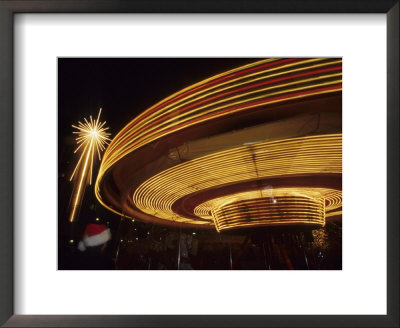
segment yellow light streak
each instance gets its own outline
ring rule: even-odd
[[[194,220],[180,215],[173,211],[172,206],[177,200],[190,194],[201,190],[210,189],[224,185],[270,177],[285,176],[307,174],[332,173],[341,174],[342,170],[341,134],[326,134],[292,138],[287,139],[263,142],[258,144],[242,146],[197,158],[174,166],[155,175],[141,184],[133,193],[132,199],[134,204],[143,212],[162,219],[174,221],[189,220],[193,223],[198,223]],[[341,205],[341,196],[333,191],[325,190],[329,210]],[[212,217],[202,217],[208,219],[212,225]],[[308,194],[312,193],[308,189]]]
[[[341,60],[303,67],[289,70],[273,74],[270,73],[283,68],[288,68],[300,65],[306,63],[314,63],[322,60],[322,58],[316,58],[288,64],[287,64],[246,75],[217,84],[185,97],[164,107],[141,120],[135,119],[138,121],[135,125],[135,130],[148,124],[164,115],[168,114],[194,102],[211,96],[218,93],[256,82],[267,79],[313,68],[317,68],[329,65],[337,64],[341,63]],[[232,73],[232,71],[225,72],[227,73],[217,75],[213,77],[202,81],[180,91],[156,104],[137,117],[139,118],[143,116],[149,111],[170,99],[184,92],[195,88],[205,84],[210,81],[228,74]],[[254,66],[256,64],[263,64],[271,61],[270,59],[258,62],[257,62],[252,65],[248,65],[234,70],[237,71]],[[109,150],[110,151],[120,143],[120,138],[115,138],[115,142],[110,145]],[[327,78],[323,75],[316,78]],[[246,81],[238,83],[233,83],[242,80]],[[261,77],[254,78],[252,77],[262,75]],[[264,74],[269,73],[268,76]],[[226,85],[226,87],[221,87]]]
[[[222,206],[212,210],[217,231],[244,227],[294,225],[313,225],[324,226],[325,222],[324,211],[324,198],[315,198],[287,195],[283,197],[277,197],[277,201],[273,203],[270,198],[257,198],[243,199],[239,201],[226,203]]]
[[[97,152],[98,159],[101,160],[101,153],[105,148],[105,146],[112,140],[108,138],[111,134],[107,132],[108,127],[104,127],[106,122],[100,122],[100,117],[102,109],[100,107],[98,114],[97,119],[93,119],[90,115],[90,122],[84,117],[84,123],[78,121],[78,125],[72,125],[72,127],[76,129],[73,133],[77,135],[76,139],[77,147],[73,153],[80,151],[80,157],[70,178],[70,181],[74,180],[74,184],[71,208],[71,212],[69,217],[69,221],[72,222],[76,220],[77,211],[81,204],[83,198],[85,186],[92,183],[93,167]]]
[[[188,111],[182,114],[173,116],[172,118],[166,120],[161,124],[156,125],[133,137],[119,150],[120,156],[124,156],[133,150],[133,148],[127,147],[137,139],[137,142],[135,148],[136,149],[156,139],[167,134],[161,132],[176,126],[178,121],[181,124],[204,116],[216,112],[220,112],[224,109],[265,98],[266,94],[251,97],[244,100],[228,102],[230,100],[246,97],[249,95],[282,87],[286,87],[301,83],[318,80],[318,78],[313,78],[287,83],[282,85],[265,88],[224,99],[205,106],[200,106],[193,110]],[[296,92],[318,87],[322,87],[341,83],[342,79],[321,83],[314,83],[314,84],[297,88],[293,88],[269,93],[268,96],[275,96],[284,94],[290,92]],[[259,105],[249,105],[245,107],[248,109],[261,106]],[[242,111],[243,109],[229,111],[231,114],[238,111]],[[216,107],[214,106],[221,103],[225,103],[226,104]],[[175,131],[178,131],[182,128],[175,128]],[[213,118],[220,116],[221,115],[214,115]],[[185,127],[193,125],[189,123]],[[212,105],[212,108],[208,108]],[[139,125],[135,127],[137,129]],[[274,101],[269,102],[273,103]]]
[[[211,119],[215,119],[230,114],[262,106],[260,104],[250,105],[251,101],[267,99],[263,105],[271,104],[328,93],[337,92],[342,88],[337,89],[318,91],[307,94],[290,96],[286,98],[268,101],[268,97],[283,95],[287,93],[294,92],[341,83],[341,71],[322,72],[313,77],[295,79],[278,82],[260,89],[242,91],[209,103],[196,105],[201,100],[205,100],[220,93],[261,81],[305,71],[319,69],[331,65],[340,65],[342,60],[327,60],[323,58],[304,59],[293,63],[286,63],[275,67],[267,68],[253,72],[248,72],[238,77],[233,77],[219,83],[212,85],[174,100],[178,96],[202,86],[217,79],[245,69],[278,60],[274,58],[260,61],[214,76],[190,86],[162,100],[142,113],[117,134],[113,141],[107,149],[97,177],[95,192],[98,199],[101,199],[99,188],[99,183],[104,173],[122,158],[133,151],[157,139],[191,126]],[[179,113],[177,111],[188,105],[194,106],[193,108]],[[242,108],[226,112],[229,108],[243,104]],[[324,80],[337,77],[334,81],[324,81]],[[283,89],[272,93],[271,91],[277,88]],[[176,112],[172,117],[166,117]],[[205,115],[212,115],[206,119]],[[162,121],[156,123],[157,119]],[[307,85],[297,86],[306,83]],[[157,107],[158,109],[151,113]]]
[[[325,218],[335,216],[342,215],[342,210],[338,210],[340,211],[337,211],[326,213],[325,217],[327,217]]]
[[[134,119],[134,121],[143,121],[142,117],[148,112],[154,108],[155,108],[187,91],[205,84],[215,79],[249,68],[253,67],[257,65],[275,61],[279,58],[271,58],[269,59],[265,59],[236,68],[229,71],[218,74],[211,77],[189,86],[163,99],[155,104],[149,108],[144,112]],[[126,126],[114,137],[115,143],[111,144],[109,148],[111,151],[113,145],[117,144],[123,135],[128,130]],[[187,97],[183,98],[186,99]],[[129,126],[130,124],[126,125]]]
[[[282,187],[269,190],[261,189],[254,190],[232,194],[212,199],[197,206],[194,210],[194,214],[204,219],[214,221],[217,231],[248,226],[289,225],[318,225],[323,226],[325,223],[325,218],[331,215],[324,212],[334,210],[334,206],[325,206],[326,203],[331,204],[333,199],[341,199],[341,190],[326,188],[303,187],[289,188]],[[239,204],[245,204],[249,208],[253,208],[253,212],[241,210]],[[223,213],[228,214],[226,218],[223,217]],[[255,200],[262,205],[257,205]]]

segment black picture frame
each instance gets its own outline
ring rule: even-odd
[[[25,1],[13,0],[0,0],[0,192],[0,323],[6,327],[158,327],[166,326],[185,327],[205,326],[210,327],[383,327],[399,327],[399,135],[399,0],[242,0],[91,0],[87,1],[75,0],[29,0]],[[14,315],[13,280],[13,209],[15,205],[13,193],[14,172],[13,167],[14,144],[13,97],[13,19],[15,13],[384,13],[387,17],[387,315],[295,315],[291,316],[271,315],[242,316],[216,315],[211,316],[205,315],[161,315],[157,316],[147,315],[98,316],[78,315]]]

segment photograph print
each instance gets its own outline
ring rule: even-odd
[[[58,59],[58,270],[342,270],[342,58],[65,58]]]

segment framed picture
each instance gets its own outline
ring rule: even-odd
[[[282,327],[315,326],[398,326],[398,191],[399,107],[398,97],[399,1],[309,2],[185,2],[90,1],[85,3],[65,1],[0,1],[1,123],[1,221],[0,322],[5,326],[250,326]]]

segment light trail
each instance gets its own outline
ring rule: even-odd
[[[203,156],[174,166],[156,174],[141,184],[134,192],[132,196],[133,204],[143,212],[165,220],[203,224],[203,221],[198,221],[180,215],[174,212],[173,204],[182,198],[200,190],[205,190],[228,184],[259,179],[265,179],[278,176],[331,173],[336,174],[342,174],[342,134],[326,134],[291,138],[272,141],[261,142],[255,145],[238,147]],[[311,188],[298,188],[290,191],[294,194],[298,192],[311,196],[312,190],[318,191],[318,195],[314,199],[326,198],[329,211],[341,207],[341,192],[329,189]],[[212,224],[213,215],[201,215],[221,206],[216,199],[217,204],[210,201],[195,209],[195,215],[207,220]],[[220,199],[226,202],[226,196]],[[252,157],[255,151],[258,156]],[[280,193],[275,196],[282,196]],[[281,189],[285,191],[290,189]]]
[[[112,139],[109,139],[110,133],[106,132],[109,128],[108,127],[104,127],[106,122],[100,122],[100,117],[102,109],[100,107],[97,119],[93,119],[90,115],[90,122],[84,117],[84,123],[79,121],[77,125],[71,125],[76,131],[72,132],[77,135],[76,139],[77,147],[74,152],[75,154],[80,152],[80,157],[70,178],[70,182],[74,180],[74,186],[72,195],[71,212],[68,220],[71,222],[75,221],[78,209],[82,203],[84,192],[86,185],[92,183],[93,167],[97,153],[98,160],[101,160],[101,153]]]
[[[198,204],[196,208],[185,207],[187,199],[194,199],[208,190],[212,191],[225,186],[234,186],[241,183],[283,177],[287,179],[300,176],[329,175],[340,176],[342,172],[342,130],[336,125],[309,133],[283,136],[277,132],[278,138],[262,138],[250,144],[227,145],[223,148],[201,155],[158,168],[149,165],[151,172],[146,172],[145,177],[117,181],[124,191],[113,194],[107,193],[116,168],[124,168],[123,176],[133,176],[141,170],[133,165],[132,170],[126,165],[137,156],[148,153],[144,147],[158,143],[171,147],[167,142],[167,137],[182,136],[191,128],[195,131],[221,121],[269,112],[278,113],[297,103],[304,104],[315,99],[327,99],[327,103],[335,105],[335,118],[341,109],[335,101],[342,91],[342,60],[338,58],[270,58],[257,61],[210,77],[187,87],[154,104],[132,120],[115,136],[105,152],[95,184],[95,194],[99,202],[112,212],[120,214],[128,212],[131,216],[144,214],[142,218],[159,222],[197,225],[215,227],[218,231],[253,226],[282,225],[302,225],[323,226],[326,218],[341,213],[342,201],[342,191],[328,186],[324,188],[295,186],[275,189],[271,195],[258,195],[260,191],[229,194]],[[275,196],[273,204],[266,204],[264,200]],[[324,103],[315,112],[325,112]],[[233,202],[231,198],[244,197]],[[228,211],[231,217],[224,217]],[[221,128],[221,134],[227,131]]]
[[[342,88],[341,69],[342,61],[337,59],[316,58],[308,59],[278,59],[274,58],[258,61],[214,76],[190,86],[168,97],[149,108],[139,115],[120,131],[105,152],[96,183],[95,191],[97,198],[101,200],[99,184],[106,171],[121,159],[130,153],[143,146],[161,138],[192,126],[244,111],[264,110],[264,106],[332,93],[340,93]]]

